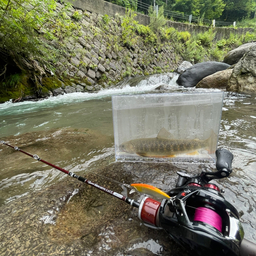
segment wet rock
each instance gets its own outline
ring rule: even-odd
[[[193,66],[187,69],[181,74],[177,80],[177,84],[181,86],[188,87],[192,87],[196,86],[197,83],[205,77],[219,71],[224,70],[230,67],[230,65],[220,62],[210,61],[208,62],[204,62],[196,64]]]
[[[65,94],[64,90],[62,88],[58,88],[53,90],[53,94],[54,96],[61,95]]]
[[[86,76],[86,80],[89,84],[94,85],[95,83],[95,82],[92,78],[88,76],[87,78]],[[95,75],[96,75],[96,74],[95,73]]]
[[[94,87],[92,86],[87,86],[85,87],[87,91],[94,91]]]
[[[77,72],[77,76],[83,79],[85,77],[86,77],[85,73],[80,70]]]
[[[144,76],[137,76],[139,77],[134,77],[129,80],[128,84],[132,87],[137,86],[140,82],[145,81],[147,81],[148,78]]]
[[[176,71],[177,73],[181,74],[185,72],[185,70],[193,66],[190,62],[186,61],[183,61],[179,66]]]
[[[256,42],[251,42],[253,43],[248,43],[244,44],[233,50],[228,53],[224,58],[224,62],[231,65],[238,63],[239,61],[244,55],[246,53],[249,51],[251,47],[256,45]]]
[[[91,61],[90,60],[90,59],[85,56],[83,56],[82,60],[87,67]]]
[[[76,88],[76,92],[83,92],[84,91],[84,87],[80,85],[77,85]]]
[[[106,69],[105,70],[104,66],[101,64],[98,65],[98,70],[102,72],[103,73],[104,73]]]
[[[112,70],[116,71],[117,69],[116,64],[113,62],[112,61],[109,65]]]
[[[213,74],[202,79],[196,86],[198,88],[226,88],[228,84],[228,82],[232,73],[233,69],[225,69],[227,70],[220,71]]]
[[[164,85],[161,85],[155,88],[155,90],[160,91],[165,91],[169,89],[168,85],[166,84],[162,84]]]
[[[64,89],[65,93],[72,93],[76,92],[76,88],[72,86],[66,86]]]
[[[115,52],[112,52],[111,54],[113,59],[115,59],[116,61],[117,57],[117,56]]]
[[[256,43],[255,45],[250,47],[249,51],[244,55],[234,67],[233,71],[230,78],[227,88],[227,90],[232,91],[238,92],[255,93],[256,91]]]
[[[94,70],[90,69],[89,69],[87,74],[90,78],[94,79],[96,76],[96,74]]]
[[[99,62],[97,58],[93,57],[91,60],[93,64],[94,63],[96,65],[98,65]]]
[[[71,63],[75,66],[79,66],[80,65],[80,61],[75,57],[71,58]]]
[[[29,96],[25,96],[19,99],[15,99],[11,102],[29,101],[37,100],[37,99],[36,95],[27,95]]]

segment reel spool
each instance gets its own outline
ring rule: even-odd
[[[195,211],[194,220],[195,222],[199,222],[207,224],[213,227],[219,231],[222,232],[222,219],[220,215],[215,211],[209,208],[205,207],[197,207]]]
[[[160,202],[148,197],[144,197],[140,204],[139,208],[138,217],[143,221],[145,225],[149,226],[152,228],[158,228],[159,226],[159,211],[161,203]]]

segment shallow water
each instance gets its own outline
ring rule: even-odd
[[[255,197],[256,185],[256,138],[255,134],[256,128],[256,99],[255,95],[250,96],[248,95],[239,95],[231,93],[225,97],[224,104],[218,145],[229,149],[234,154],[233,167],[233,171],[230,178],[220,181],[226,191],[225,196],[230,202],[234,204],[238,211],[242,211],[243,215],[241,219],[245,230],[245,236],[252,241],[256,242],[256,202]]]
[[[125,84],[120,88],[103,90],[97,93],[75,93],[58,96],[35,102],[27,102],[15,103],[7,102],[0,105],[0,139],[12,142],[16,146],[21,147],[25,150],[24,146],[30,146],[30,154],[38,154],[41,158],[74,172],[78,172],[85,169],[89,171],[95,166],[97,166],[97,161],[113,153],[113,134],[112,111],[111,95],[126,94],[135,94],[143,92],[149,92],[164,82],[169,82],[170,88],[177,89],[174,78],[172,82],[172,74],[168,75],[159,75],[140,82],[135,88]],[[26,194],[32,190],[39,189],[52,184],[63,177],[63,174],[45,165],[39,164],[34,160],[29,159],[24,155],[15,154],[15,158],[12,157],[12,150],[0,145],[0,158],[4,159],[0,173],[0,203],[9,202]],[[93,131],[95,137],[89,144],[85,143],[79,143],[80,135],[86,132],[82,129]],[[67,133],[71,133],[68,140]],[[96,137],[99,141],[97,144]]]
[[[0,139],[10,142],[13,146],[18,146],[32,154],[37,154],[43,159],[75,173],[83,172],[89,172],[114,162],[114,145],[112,117],[112,108],[110,95],[116,94],[149,92],[154,90],[159,84],[147,84],[136,87],[125,87],[121,89],[111,89],[95,94],[76,93],[51,98],[37,102],[7,103],[0,105]],[[233,172],[230,178],[219,181],[220,187],[225,189],[225,198],[233,204],[242,214],[242,220],[245,231],[245,237],[252,241],[256,242],[256,204],[255,200],[256,182],[256,98],[253,96],[230,93],[225,93],[218,146],[228,148],[234,155]],[[0,204],[6,204],[36,190],[41,190],[63,179],[64,174],[22,154],[0,145],[1,168],[0,173]],[[175,83],[169,83],[170,91],[181,90]],[[152,251],[160,249],[154,241],[149,243]],[[138,244],[138,248],[144,248],[146,244]]]

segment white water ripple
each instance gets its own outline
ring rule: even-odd
[[[96,93],[78,92],[50,97],[42,100],[36,101],[29,101],[13,103],[10,101],[0,104],[0,116],[4,116],[8,115],[19,114],[27,112],[33,112],[37,111],[42,108],[51,108],[57,105],[62,104],[67,104],[108,97],[113,95],[126,94],[133,94],[152,91],[153,90],[164,83],[168,83],[167,86],[176,89],[180,87],[175,83],[179,75],[174,75],[170,73],[156,76],[153,76],[148,79],[143,80],[136,86],[130,86],[128,82],[126,85],[121,88],[117,88],[103,89]],[[173,76],[172,80],[169,76]]]

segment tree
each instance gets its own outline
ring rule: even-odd
[[[256,1],[254,0],[224,0],[224,2],[226,5],[225,9],[222,16],[220,17],[227,21],[239,21],[245,18],[248,18],[253,12],[253,16],[254,15],[256,8]]]
[[[223,0],[213,0],[215,1],[210,0],[206,0],[204,1],[200,1],[199,7],[201,7],[200,10],[200,15],[198,16],[202,16],[204,14],[207,19],[215,19],[219,18],[222,14],[224,10],[225,6]]]
[[[176,0],[176,2],[173,6],[174,10],[177,11],[183,12],[186,14],[191,14],[198,17],[202,17],[203,16],[208,19],[215,19],[220,17],[225,7],[223,0]]]

